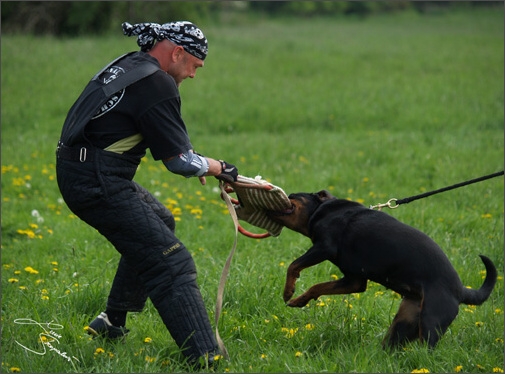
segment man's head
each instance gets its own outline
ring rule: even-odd
[[[124,34],[128,36],[137,35],[138,37],[137,43],[141,48],[141,50],[148,53],[157,59],[160,64],[161,69],[165,71],[173,77],[179,87],[183,80],[189,77],[192,78],[196,75],[196,69],[204,66],[204,60],[208,51],[208,45],[207,40],[201,30],[193,24],[187,21],[178,21],[161,25],[154,23],[143,23],[132,25],[126,22],[122,25]]]
[[[141,48],[142,51],[147,52],[153,47],[156,41],[168,40],[183,48],[188,53],[203,61],[207,55],[208,51],[208,43],[206,38],[202,31],[195,25],[188,21],[178,21],[166,23],[161,25],[156,23],[140,23],[132,25],[126,22],[122,24],[123,31],[125,35],[130,36],[134,35],[138,37],[137,43]]]

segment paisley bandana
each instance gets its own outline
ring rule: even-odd
[[[132,25],[126,21],[122,25],[124,35],[129,36],[138,36],[137,44],[140,46],[142,51],[147,52],[154,46],[155,41],[159,41],[167,39],[178,45],[183,47],[185,51],[198,58],[204,60],[208,52],[208,45],[206,37],[200,29],[192,23],[187,21],[179,21],[162,24],[152,23],[140,23]]]

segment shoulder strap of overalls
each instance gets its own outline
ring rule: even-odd
[[[93,116],[111,95],[144,78],[160,70],[159,66],[153,63],[149,62],[137,66],[121,75],[117,78],[106,84],[98,83],[98,77],[107,69],[125,57],[136,52],[131,52],[119,57],[109,64],[94,76],[70,110],[64,123],[60,139],[61,143],[70,146],[86,141],[84,134],[84,128]]]

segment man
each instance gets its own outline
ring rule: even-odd
[[[57,180],[62,196],[72,212],[101,233],[111,242],[121,255],[105,310],[88,326],[88,333],[117,339],[130,331],[125,328],[127,312],[141,311],[149,297],[175,341],[190,362],[211,364],[218,351],[215,339],[196,279],[196,268],[190,253],[174,233],[175,223],[172,213],[151,194],[133,180],[138,164],[149,148],[154,160],[161,160],[171,172],[188,177],[198,176],[202,185],[206,184],[205,176],[214,176],[220,180],[235,181],[239,172],[234,165],[194,153],[180,110],[181,105],[178,87],[184,79],[194,77],[198,68],[203,67],[208,48],[207,41],[201,30],[189,21],[162,24],[144,23],[134,25],[123,23],[124,34],[138,36],[137,43],[142,50],[122,56],[107,66],[92,79],[67,115],[57,150]]]

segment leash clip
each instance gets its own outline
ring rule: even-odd
[[[381,211],[383,207],[387,207],[391,209],[399,208],[397,207],[400,205],[396,204],[397,199],[395,198],[391,198],[387,203],[383,203],[372,206],[371,204],[369,207],[371,209],[376,209],[379,211]]]

